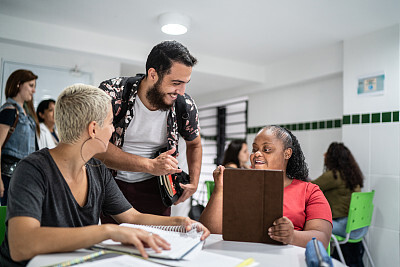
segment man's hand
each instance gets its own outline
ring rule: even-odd
[[[189,184],[184,184],[180,183],[181,188],[184,189],[184,190],[181,196],[174,204],[175,205],[179,204],[183,202],[193,195],[196,192],[197,188],[197,184],[195,185],[191,183]]]
[[[160,154],[157,158],[153,159],[150,159],[150,160],[152,164],[150,171],[148,172],[156,176],[178,173],[182,172],[182,170],[178,168],[178,160],[172,156],[171,155],[175,152],[176,148],[175,147],[165,152]]]

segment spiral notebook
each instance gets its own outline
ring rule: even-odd
[[[177,260],[182,259],[197,246],[203,244],[204,242],[200,240],[203,232],[197,232],[196,228],[196,224],[192,224],[192,230],[186,231],[185,226],[164,226],[144,225],[126,224],[127,223],[119,225],[122,227],[128,227],[146,230],[147,231],[158,235],[171,244],[171,250],[164,250],[160,253],[156,253],[152,248],[144,248],[150,257],[166,259]],[[120,252],[130,254],[140,255],[139,250],[132,245],[123,245],[110,239],[102,242],[92,247],[97,249],[101,249]]]

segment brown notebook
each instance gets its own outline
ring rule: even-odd
[[[283,216],[283,191],[284,187],[283,180],[283,171],[273,170],[255,170],[233,169],[225,169],[224,173],[223,190],[223,239],[229,241],[236,241],[255,242],[273,244],[282,244],[282,243],[271,239],[267,233],[268,228],[272,225],[275,220]]]

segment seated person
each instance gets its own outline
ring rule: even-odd
[[[222,165],[225,167],[230,168],[244,168],[248,169],[250,168],[247,164],[249,157],[249,153],[247,144],[245,140],[241,139],[237,139],[230,142],[230,143],[224,154],[224,157]]]
[[[108,213],[119,223],[166,225],[184,225],[188,231],[195,222],[186,217],[170,217],[142,214],[133,208],[120,191],[108,169],[98,160],[91,158],[98,153],[105,152],[113,131],[111,101],[108,95],[96,87],[80,84],[67,87],[58,98],[55,109],[55,119],[59,134],[60,142],[53,150],[45,148],[30,155],[21,161],[17,167],[11,180],[6,222],[7,225],[5,239],[0,248],[0,266],[16,266],[26,265],[30,259],[37,255],[58,252],[66,252],[88,247],[108,239],[136,246],[144,257],[148,257],[143,246],[147,245],[159,253],[163,249],[169,249],[169,244],[157,235],[141,230],[110,224],[98,225],[100,212]],[[204,232],[202,240],[209,235],[209,231],[199,223],[196,230]]]
[[[314,184],[304,181],[308,175],[308,170],[303,153],[295,136],[289,131],[284,128],[272,125],[266,127],[259,131],[254,140],[252,152],[250,156],[251,167],[255,169],[283,170],[284,174],[284,184],[283,217],[276,220],[273,226],[266,230],[272,239],[288,244],[305,247],[308,241],[315,237],[323,243],[325,247],[328,247],[332,228],[331,219],[332,221],[331,211],[328,202],[319,188]],[[213,173],[215,185],[214,191],[205,209],[200,218],[200,222],[210,229],[211,233],[222,233],[223,178],[224,166],[219,166]]]
[[[327,199],[332,209],[333,226],[332,233],[341,236],[346,237],[346,231],[347,220],[352,192],[360,192],[363,185],[363,175],[355,159],[349,149],[342,143],[332,142],[324,156],[324,160],[325,172],[318,178],[311,182],[318,185]],[[351,232],[350,238],[355,239],[362,238],[366,233],[369,227],[365,227]]]

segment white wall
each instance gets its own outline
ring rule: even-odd
[[[119,62],[106,57],[97,56],[76,52],[58,49],[52,49],[47,47],[27,45],[22,43],[18,44],[8,42],[4,42],[0,40],[0,58],[4,60],[30,64],[44,66],[71,69],[76,65],[81,69],[81,71],[92,73],[93,85],[98,86],[101,81],[120,75],[120,64]],[[39,82],[37,90],[40,90],[40,84]]]
[[[399,206],[400,200],[400,127],[399,122],[380,123],[352,124],[343,126],[343,141],[354,154],[365,176],[366,180],[364,191],[375,190],[373,222],[368,234],[368,244],[376,266],[400,266],[399,250],[400,210]],[[399,34],[399,25],[349,40],[344,41],[344,62],[343,89],[344,101],[343,110],[345,114],[355,114],[394,111],[398,111],[400,106],[399,89],[399,53],[400,49]],[[381,71],[385,72],[385,91],[383,96],[357,96],[357,77]]]
[[[267,91],[252,94],[249,96],[248,121],[248,127],[261,127],[270,124],[289,124],[338,119],[342,118],[342,79],[341,75],[332,75],[332,76],[294,84]],[[323,154],[327,149],[330,143],[334,141],[341,141],[341,128],[333,128],[329,129],[303,130],[293,130],[294,135],[298,138],[310,169],[309,178],[314,179],[321,175],[323,170]],[[253,134],[248,136],[248,142],[251,144],[255,135]]]
[[[231,88],[227,90],[220,90],[213,93],[212,102],[224,101],[227,97],[231,98],[250,95],[268,90],[273,90],[291,85],[302,84],[310,82],[334,75],[341,74],[343,65],[342,61],[343,51],[342,43],[340,42],[333,45],[314,49],[310,51],[304,51],[300,54],[285,58],[275,62],[266,62],[266,66],[259,69],[264,69],[264,82],[257,85],[249,83],[237,88]],[[196,103],[200,106],[206,105],[210,103],[210,94],[196,96]],[[242,74],[247,76],[247,73]]]
[[[248,128],[260,127],[270,124],[289,124],[341,119],[343,114],[342,63],[343,50],[342,43],[308,51],[270,64],[266,67],[266,82],[259,86],[245,86],[217,92],[213,95],[213,102],[220,101],[241,96],[249,97],[248,112]],[[341,141],[341,127],[338,128],[296,131],[292,132],[298,137],[310,169],[309,177],[315,180],[323,171],[323,154],[332,141]],[[210,105],[210,94],[204,94],[204,96],[199,96],[195,99],[198,106]],[[255,134],[248,134],[247,141],[251,148]]]

